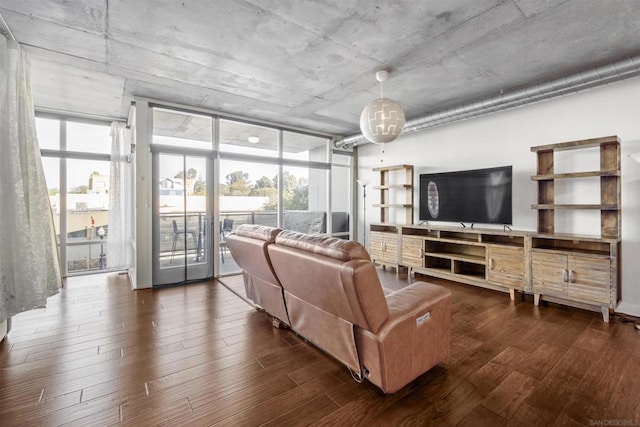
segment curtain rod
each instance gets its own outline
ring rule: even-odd
[[[120,122],[126,122],[126,119],[116,117],[112,117],[93,114],[81,113],[36,106],[35,108],[36,114],[40,114],[42,116],[47,115],[51,117],[59,118],[64,119],[81,120],[97,122],[111,122],[115,121]]]
[[[16,41],[15,37],[11,31],[3,16],[0,13],[0,33],[9,39]]]

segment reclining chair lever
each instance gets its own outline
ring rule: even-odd
[[[355,372],[349,368],[348,369],[351,374],[353,378],[357,383],[361,383],[364,379],[369,377],[370,372],[369,371],[366,367],[363,367],[361,371],[362,372]]]
[[[416,325],[420,325],[425,321],[429,319],[430,319],[430,312],[426,312],[426,313],[416,318]]]

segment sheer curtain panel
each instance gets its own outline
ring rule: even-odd
[[[107,239],[107,265],[110,270],[124,270],[130,268],[132,253],[132,211],[133,207],[132,200],[132,168],[129,155],[130,149],[130,133],[123,122],[113,122],[111,126],[112,149],[111,154],[109,197],[109,215]]]
[[[57,293],[61,283],[59,259],[51,209],[36,134],[33,103],[29,75],[29,64],[24,52],[17,43],[0,35],[0,249],[0,322],[20,312],[44,306],[48,297]]]

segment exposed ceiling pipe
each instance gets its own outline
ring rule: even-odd
[[[560,78],[540,84],[496,96],[413,119],[406,122],[401,134],[409,134],[427,129],[521,106],[528,104],[553,98],[634,77],[640,76],[640,55],[586,71]],[[359,133],[344,138],[335,142],[336,148],[349,148],[370,142]]]

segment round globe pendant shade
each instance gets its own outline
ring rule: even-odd
[[[393,100],[386,98],[378,98],[368,103],[362,111],[360,119],[360,126],[362,133],[366,139],[374,143],[384,143],[393,141],[398,137],[402,130],[405,123],[405,115],[401,106]]]

